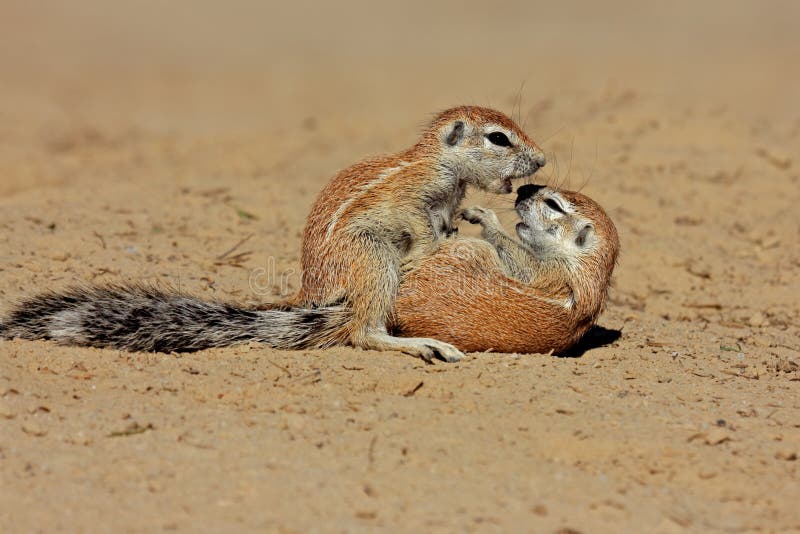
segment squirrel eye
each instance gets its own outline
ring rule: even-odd
[[[551,198],[547,198],[545,201],[546,205],[556,212],[564,214],[565,213],[562,207],[555,200]]]
[[[492,132],[486,135],[487,139],[493,144],[504,147],[508,147],[512,146],[510,141],[504,133],[500,132]]]

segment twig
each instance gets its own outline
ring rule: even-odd
[[[93,235],[99,239],[101,243],[103,249],[107,249],[107,245],[102,235],[97,232],[98,231],[93,231]]]
[[[290,378],[292,378],[292,374],[289,370],[289,369],[283,366],[276,363],[269,359],[267,359],[268,363],[281,370]]]
[[[412,397],[417,391],[423,387],[424,383],[423,381],[420,381],[414,388],[410,390],[403,394],[404,397]]]
[[[226,258],[230,254],[233,252],[243,244],[254,236],[253,232],[238,242],[232,247],[220,255],[215,259],[222,260]]]
[[[315,379],[310,383],[315,383],[321,381],[321,369],[315,369],[310,372],[295,378],[286,383],[287,385],[303,381],[310,378]]]
[[[704,309],[711,309],[720,310],[724,307],[718,303],[687,303],[682,305],[687,308]]]
[[[125,430],[111,432],[107,437],[125,437],[143,433],[149,430],[153,430],[154,428],[153,424],[149,422],[146,426],[142,426],[138,423],[134,422],[124,429]]]
[[[753,376],[738,373],[733,371],[727,370],[721,370],[722,373],[732,376],[742,378],[753,380],[756,380],[757,378]]]
[[[368,458],[369,466],[371,467],[375,460],[374,451],[375,453],[375,447],[377,439],[377,436],[373,436],[373,438],[371,439],[368,451]]]

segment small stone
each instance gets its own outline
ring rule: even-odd
[[[798,454],[794,451],[780,451],[775,454],[775,458],[779,460],[792,461],[796,461],[798,458]]]
[[[768,321],[764,315],[760,311],[754,313],[748,320],[749,325],[755,327],[765,326],[768,325]]]
[[[294,432],[298,432],[302,431],[305,426],[305,417],[300,414],[287,414],[284,418],[283,424],[283,428],[290,431]]]
[[[709,445],[717,445],[732,440],[729,432],[720,427],[715,427],[706,433],[704,440],[705,443]]]
[[[39,437],[43,436],[47,434],[47,432],[42,426],[35,422],[30,421],[22,423],[22,430],[27,434],[32,436]]]
[[[70,444],[86,446],[92,442],[81,430],[75,433],[67,436],[64,439],[65,442]]]
[[[369,497],[373,497],[374,498],[378,496],[378,494],[374,487],[369,484],[365,484],[363,488],[364,493]]]
[[[707,480],[716,477],[718,473],[716,471],[712,470],[701,470],[698,474],[699,479]]]
[[[547,516],[548,514],[548,509],[545,505],[541,504],[536,505],[532,507],[532,512],[537,515],[540,516]]]
[[[686,440],[689,442],[699,441],[712,446],[720,444],[729,441],[733,441],[728,431],[721,427],[714,427],[706,432],[700,432],[692,435]]]
[[[16,413],[8,402],[0,398],[0,418],[7,419],[11,419],[15,417]]]
[[[775,236],[771,236],[773,237],[768,237],[763,240],[761,246],[765,249],[769,249],[777,247],[780,243],[780,239]]]

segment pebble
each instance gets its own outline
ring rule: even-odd
[[[64,438],[64,441],[67,443],[77,445],[83,445],[85,446],[91,444],[91,440],[86,436],[84,432],[78,430],[78,432],[71,434]]]
[[[765,316],[760,311],[754,313],[748,320],[749,325],[754,327],[765,326],[769,324]]]
[[[294,432],[298,432],[302,431],[305,426],[305,417],[299,414],[289,414],[284,417],[283,426],[284,430],[289,430]]]
[[[708,431],[704,439],[704,442],[709,445],[717,445],[723,443],[732,439],[729,432],[720,427],[715,427]]]
[[[15,412],[8,402],[0,398],[0,418],[8,419],[12,419],[16,416]]]
[[[713,446],[721,444],[732,440],[730,433],[722,427],[714,427],[706,432],[701,432],[693,435],[688,438],[688,442],[698,441]]]
[[[767,239],[763,240],[761,245],[764,249],[768,249],[777,247],[780,243],[780,239],[778,237],[772,236],[774,237],[765,238]]]
[[[22,428],[23,432],[32,436],[40,437],[46,435],[47,432],[42,426],[35,422],[26,422],[22,424]]]
[[[541,516],[547,516],[548,514],[548,509],[545,505],[541,504],[536,504],[538,505],[533,506],[532,510],[536,515]]]

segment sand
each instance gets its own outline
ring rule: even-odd
[[[300,235],[310,203],[335,171],[370,154],[406,148],[433,111],[463,102],[493,106],[514,115],[547,150],[549,163],[536,180],[581,189],[604,205],[619,229],[623,248],[609,304],[593,336],[574,357],[472,353],[461,363],[428,365],[404,355],[349,349],[290,352],[249,345],[188,355],[142,354],[62,347],[46,342],[0,341],[0,532],[106,531],[445,531],[466,530],[559,532],[800,530],[800,218],[800,75],[797,3],[678,2],[660,6],[631,3],[404,3],[378,9],[368,2],[275,4],[255,2],[5,2],[0,15],[0,310],[36,291],[82,282],[144,281],[171,284],[204,297],[255,303],[275,299],[298,285]],[[514,221],[505,199],[477,193],[467,200],[497,209],[508,225]]]

